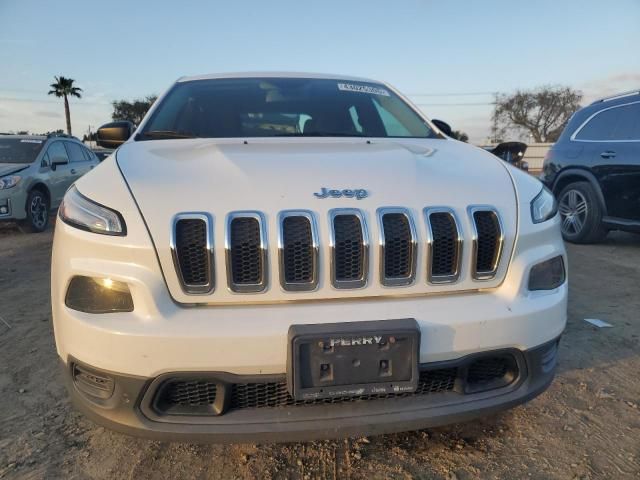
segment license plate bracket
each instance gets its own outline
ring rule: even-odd
[[[413,392],[418,387],[420,330],[415,319],[402,319],[290,326],[288,334],[288,353],[287,380],[289,392],[296,400],[309,400],[350,396]]]

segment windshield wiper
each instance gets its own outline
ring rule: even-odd
[[[155,139],[176,139],[199,138],[192,134],[185,132],[181,132],[170,130],[153,130],[149,131],[143,132],[136,136],[136,140]]]

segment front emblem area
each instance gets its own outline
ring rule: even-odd
[[[368,197],[368,192],[364,189],[345,189],[341,190],[333,189],[329,189],[325,187],[321,187],[320,192],[315,192],[313,195],[317,198],[322,199],[330,197],[333,198],[355,198],[358,200],[360,200]]]

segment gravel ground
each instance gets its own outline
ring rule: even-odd
[[[525,406],[471,423],[409,433],[357,439],[278,445],[199,445],[152,442],[121,435],[96,426],[72,409],[59,380],[50,314],[49,283],[51,232],[26,236],[9,225],[0,226],[0,315],[10,328],[0,320],[0,478],[66,478],[70,479],[143,478],[426,478],[445,479],[488,478],[640,478],[640,236],[613,233],[602,246],[569,246],[571,284],[568,327],[561,343],[559,370],[555,381],[548,391]],[[600,318],[613,324],[613,328],[597,329],[584,322],[583,318]]]

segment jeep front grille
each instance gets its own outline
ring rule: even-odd
[[[474,229],[473,268],[473,275],[476,280],[486,280],[494,278],[498,268],[503,246],[503,233],[501,223],[497,212],[493,209],[489,207],[472,207],[470,210],[473,222]]]
[[[267,258],[265,224],[264,218],[260,212],[234,212],[228,215],[227,224],[227,242],[226,246],[227,258],[227,272],[229,288],[233,291],[240,292],[260,292],[265,290],[267,285]]]
[[[279,222],[280,230],[279,244],[280,276],[281,285],[286,290],[293,291],[314,290],[318,282],[318,242],[313,213],[305,211],[286,211],[281,213]]]
[[[364,287],[368,279],[368,237],[362,212],[354,209],[338,209],[330,211],[332,256],[331,262],[332,268],[332,283],[334,287],[342,289]]]
[[[381,283],[388,286],[407,285],[413,283],[415,276],[417,249],[417,238],[410,213],[406,209],[396,208],[384,208],[378,210],[380,230],[381,274]]]
[[[463,275],[477,282],[495,278],[503,255],[504,231],[498,211],[489,206],[470,206],[468,210],[468,222],[462,223],[454,210],[447,207],[427,207],[420,218],[409,209],[398,207],[384,207],[377,210],[379,248],[375,251],[378,258],[374,259],[380,284],[389,287],[402,287],[420,282],[436,285],[456,283]],[[356,209],[334,209],[329,212],[328,221],[319,227],[320,217],[308,210],[288,210],[280,212],[276,219],[278,245],[276,266],[281,288],[289,293],[317,290],[321,278],[336,289],[364,288],[374,276],[369,271],[370,262],[368,217],[363,211]],[[224,227],[226,274],[229,290],[239,293],[254,293],[266,291],[269,286],[269,263],[267,239],[267,221],[260,211],[241,211],[228,214]],[[171,248],[178,279],[185,293],[199,295],[213,293],[215,281],[212,216],[204,213],[184,213],[176,216],[173,227]],[[322,250],[318,233],[322,229],[329,237],[328,249]],[[463,256],[464,232],[472,242],[472,252]],[[331,268],[323,278],[321,270],[323,263]],[[321,251],[328,255],[327,263],[321,262]],[[416,272],[421,272],[422,278],[417,278]]]
[[[449,208],[429,208],[424,210],[428,236],[427,242],[428,246],[428,274],[428,281],[433,284],[452,283],[458,280],[460,272],[460,267],[462,256],[462,239],[455,213]]]
[[[210,217],[206,214],[200,213],[189,213],[175,216],[172,243],[172,252],[175,265],[185,292],[191,294],[203,294],[210,293],[214,287],[213,251],[211,238],[212,232]]]

